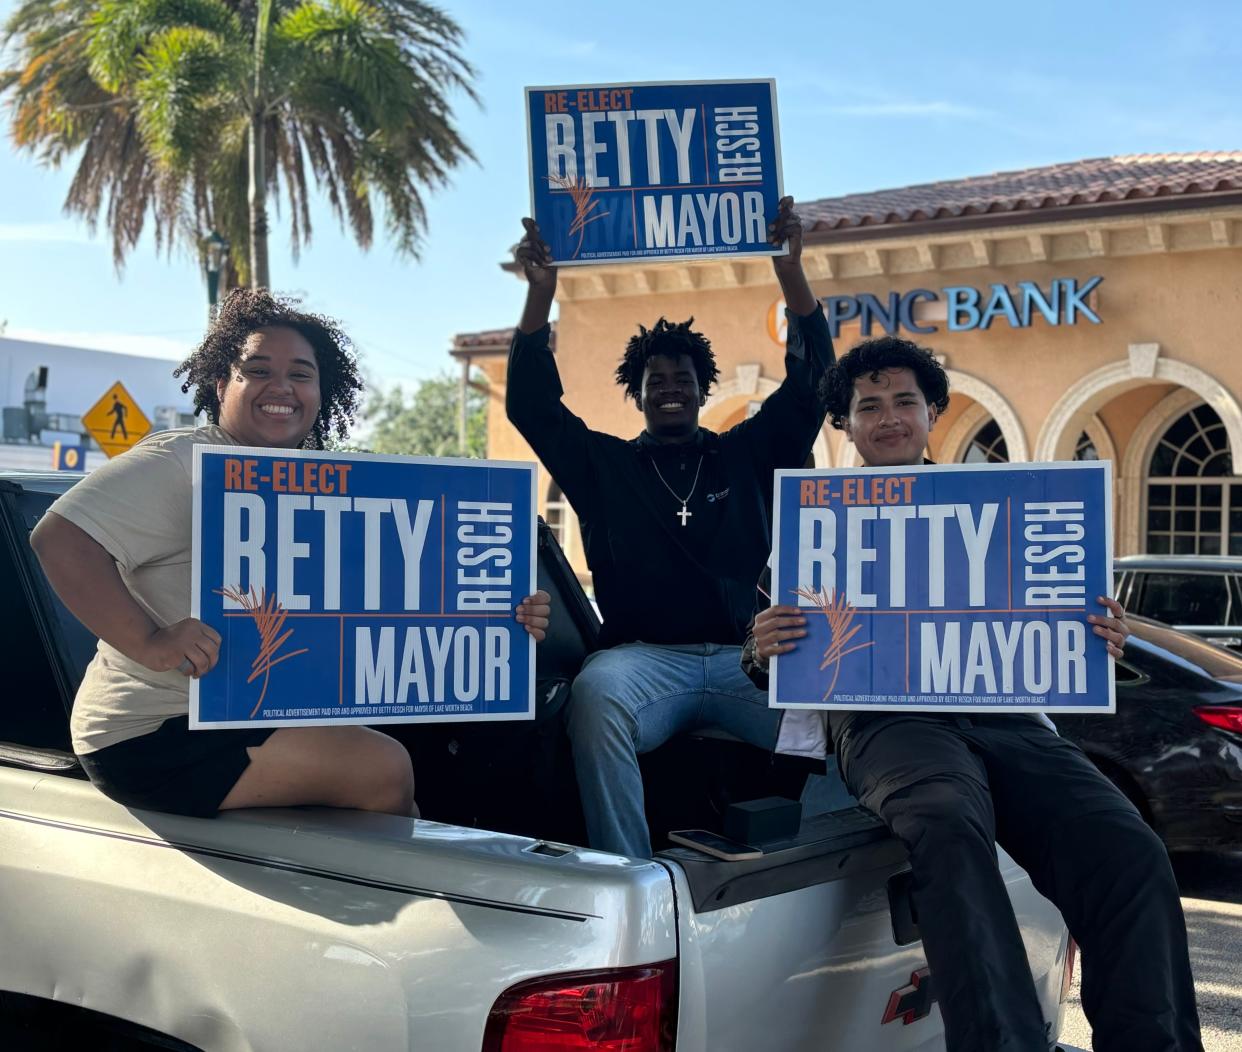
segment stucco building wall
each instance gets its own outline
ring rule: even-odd
[[[1118,553],[1145,549],[1147,472],[1152,450],[1168,426],[1191,408],[1205,403],[1221,418],[1231,450],[1242,445],[1242,212],[1236,204],[1190,211],[1172,201],[1167,214],[1035,225],[994,225],[982,232],[820,243],[810,236],[804,255],[813,290],[821,297],[871,293],[884,303],[890,293],[968,285],[987,295],[989,285],[1030,281],[1045,290],[1056,279],[1103,279],[1087,301],[1101,323],[1080,316],[1075,325],[1051,325],[1035,311],[1029,328],[1014,328],[1001,316],[987,329],[949,331],[942,302],[921,319],[938,330],[925,335],[899,332],[936,351],[950,372],[954,402],[933,433],[930,453],[939,461],[963,460],[981,427],[995,420],[1005,439],[1010,459],[1071,459],[1084,430],[1101,457],[1115,460]],[[722,375],[701,417],[704,425],[720,431],[741,419],[778,384],[783,374],[783,348],[773,336],[780,292],[768,261],[561,269],[556,354],[568,406],[594,428],[630,438],[642,428],[642,417],[612,379],[627,338],[662,315],[677,321],[693,315],[696,327],[711,339]],[[489,420],[489,456],[531,460],[533,454],[503,416],[505,356],[499,353],[475,363],[487,372],[493,398]],[[853,447],[827,424],[814,453],[819,467],[856,464]],[[574,516],[566,514],[565,543],[574,566],[585,572]],[[846,322],[836,343],[840,354],[862,338],[857,322]],[[550,479],[540,472],[541,511],[546,511]]]

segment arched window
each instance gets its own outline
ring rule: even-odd
[[[1100,457],[1094,442],[1085,430],[1080,435],[1077,442],[1073,460],[1078,461],[1099,461]]]
[[[544,519],[559,545],[564,547],[566,540],[566,525],[569,512],[569,507],[559,486],[552,479],[548,487]]]
[[[962,459],[962,463],[1009,463],[1009,458],[1007,444],[999,426],[990,416],[980,427],[971,440]]]
[[[1157,443],[1148,466],[1147,495],[1147,551],[1158,554],[1242,554],[1242,479],[1234,475],[1226,428],[1215,411],[1205,404],[1189,410],[1170,425]]]

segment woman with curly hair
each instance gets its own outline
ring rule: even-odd
[[[87,669],[75,700],[71,722],[73,747],[90,779],[105,793],[124,805],[207,817],[222,809],[316,804],[415,816],[413,771],[406,748],[389,736],[361,726],[254,728],[189,732],[187,680],[205,675],[216,663],[221,640],[213,628],[188,615],[191,602],[192,448],[198,444],[320,449],[330,434],[344,438],[356,412],[362,384],[350,342],[329,319],[297,310],[295,304],[262,290],[236,289],[227,297],[201,345],[175,371],[209,425],[156,433],[90,475],[54,503],[30,539],[53,587],[69,609],[99,638],[98,652]],[[547,594],[537,593],[518,606],[517,618],[536,639],[542,638],[548,617]]]

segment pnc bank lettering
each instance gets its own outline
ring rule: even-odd
[[[950,286],[942,288],[939,293],[926,289],[916,289],[906,293],[890,292],[884,300],[872,294],[826,296],[822,299],[833,338],[837,337],[842,323],[858,320],[862,337],[870,336],[875,325],[891,336],[902,329],[919,335],[938,332],[937,326],[930,323],[932,310],[922,305],[943,302],[947,329],[951,331],[988,330],[996,320],[1004,320],[1011,328],[1028,328],[1037,315],[1053,326],[1075,325],[1081,317],[1093,324],[1100,324],[1100,317],[1086,299],[1102,282],[1102,276],[1094,276],[1081,283],[1075,278],[1057,278],[1044,288],[1031,281],[1019,282],[1015,290],[1002,283],[992,284],[983,290],[968,286]]]

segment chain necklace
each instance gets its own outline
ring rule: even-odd
[[[685,498],[680,497],[665,480],[653,457],[651,461],[652,466],[661,482],[670,493],[681,505],[681,510],[674,515],[681,519],[680,523],[684,528],[687,524],[687,519],[694,513],[687,511],[687,504],[696,489],[704,457],[701,453],[692,486]]]

